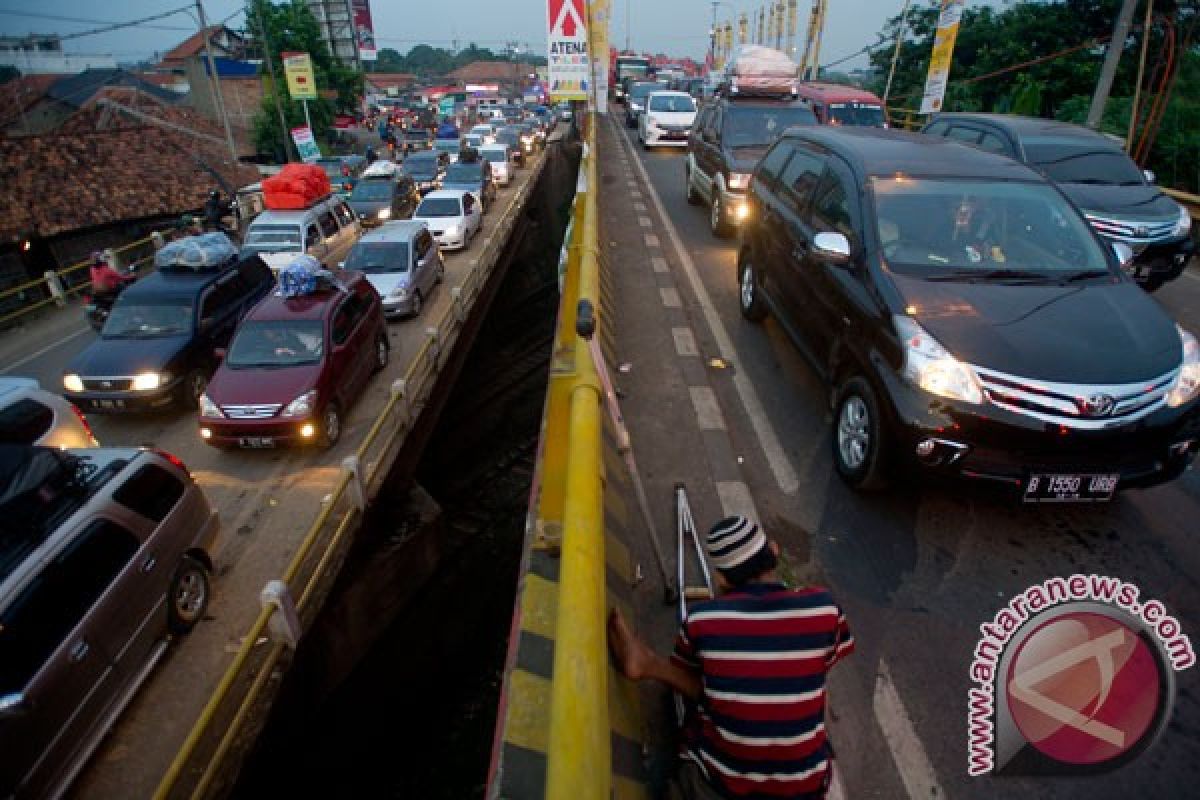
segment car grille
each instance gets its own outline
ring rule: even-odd
[[[996,406],[1050,423],[1080,429],[1104,429],[1135,421],[1157,410],[1164,404],[1167,393],[1179,374],[1177,369],[1146,382],[1112,385],[1094,385],[1059,383],[1028,379],[978,367],[973,367],[979,377],[988,400]]]
[[[658,123],[657,127],[665,131],[681,133],[690,131],[690,125],[686,124],[674,124]]]
[[[259,404],[255,405],[229,405],[221,406],[221,410],[228,419],[262,419],[274,417],[282,409],[282,404]]]
[[[85,389],[91,391],[129,391],[132,385],[132,378],[114,378],[83,378],[83,384]]]
[[[1126,220],[1104,217],[1092,214],[1084,214],[1096,232],[1106,237],[1130,243],[1151,243],[1170,237],[1178,223],[1174,220],[1162,221],[1146,221]]]

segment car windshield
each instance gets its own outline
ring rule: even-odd
[[[225,362],[231,369],[287,367],[317,363],[321,359],[324,347],[323,325],[321,320],[279,320],[275,321],[247,321],[240,326],[230,346]]]
[[[491,147],[480,150],[481,155],[491,163],[503,165],[507,158],[507,151],[503,148],[498,148]]]
[[[390,200],[393,192],[394,182],[389,180],[367,180],[358,182],[350,197],[351,202],[358,201],[373,202]]]
[[[872,104],[846,103],[834,103],[829,105],[829,118],[830,124],[863,126],[884,127],[885,121],[883,110],[881,106]]]
[[[753,106],[748,107],[729,104],[726,108],[724,116],[723,139],[731,147],[762,147],[769,146],[789,127],[795,125],[817,125],[816,117],[809,108],[801,106],[781,106],[775,107]]]
[[[1046,278],[1055,279],[1088,273],[1108,274],[1109,268],[1105,254],[1085,222],[1051,185],[1032,183],[916,179],[900,176],[872,179],[879,239],[887,266],[897,271],[935,279],[998,280]]]
[[[359,241],[351,250],[344,264],[345,269],[359,270],[366,273],[403,273],[408,271],[409,261],[409,243],[405,241],[395,242],[373,241],[369,242]]]
[[[413,217],[422,218],[440,218],[460,216],[462,212],[459,199],[455,197],[441,197],[437,198],[427,198],[421,202]]]
[[[302,239],[300,227],[292,225],[264,225],[252,225],[248,231],[242,247],[243,254],[272,252],[300,252]]]
[[[445,183],[480,183],[483,179],[483,175],[482,164],[478,162],[474,163],[463,163],[459,162],[448,167],[446,172],[445,179]]]
[[[1072,138],[1031,137],[1022,140],[1027,162],[1040,170],[1053,180],[1060,183],[1085,183],[1119,185],[1143,185],[1144,178],[1138,167],[1125,153],[1094,142]]]
[[[156,300],[124,296],[119,298],[111,311],[102,331],[103,338],[150,338],[188,334],[192,332],[193,308],[189,301],[178,298],[167,298]]]
[[[695,112],[695,101],[689,96],[675,95],[655,96],[650,98],[648,108],[649,111],[667,112]]]

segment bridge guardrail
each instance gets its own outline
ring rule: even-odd
[[[412,426],[433,389],[446,354],[452,349],[474,302],[484,288],[505,243],[500,236],[492,236],[474,259],[461,284],[451,289],[452,302],[439,319],[425,330],[426,337],[401,378],[393,383],[389,399],[353,456],[344,459],[338,479],[281,578],[294,602],[301,633],[311,625],[349,549],[350,539],[368,504],[381,487],[395,452]],[[155,799],[208,797],[224,774],[223,768],[235,747],[253,736],[264,715],[255,713],[269,698],[268,690],[279,684],[280,670],[293,651],[285,636],[276,631],[286,617],[276,605],[265,603],[156,791]],[[522,212],[546,162],[543,155],[520,191],[514,196],[500,218],[509,219]]]
[[[1163,187],[1163,192],[1170,196],[1187,208],[1194,220],[1200,219],[1200,196],[1177,190]]]

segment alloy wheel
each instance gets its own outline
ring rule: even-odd
[[[866,461],[870,445],[870,416],[868,408],[862,398],[853,394],[844,401],[840,412],[837,432],[839,451],[845,466],[851,470],[859,470]]]

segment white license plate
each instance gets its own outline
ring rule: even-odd
[[[1049,474],[1032,474],[1027,480],[1024,492],[1024,501],[1030,503],[1055,502],[1105,502],[1111,500],[1119,482],[1120,474],[1100,474],[1053,473]]]
[[[263,449],[271,448],[275,447],[275,440],[270,437],[243,437],[239,439],[239,445],[244,448]]]
[[[94,406],[98,409],[112,410],[117,409],[124,409],[126,404],[124,400],[120,399],[115,399],[113,400],[96,400],[92,401]]]

